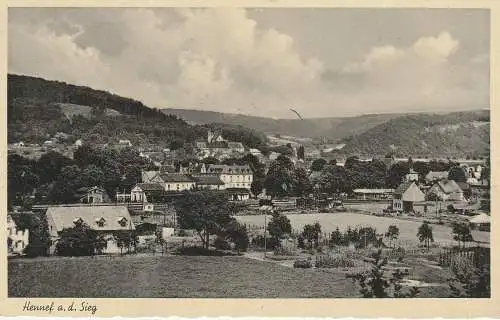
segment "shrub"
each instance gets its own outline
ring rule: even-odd
[[[348,255],[343,254],[341,255],[322,255],[317,257],[315,265],[318,268],[343,268],[354,267],[355,263],[353,258],[348,256]]]
[[[214,247],[219,250],[231,250],[231,247],[227,240],[219,236],[218,235],[214,241]]]
[[[273,249],[279,247],[279,240],[275,239],[276,238],[267,237],[266,241],[266,245],[267,249]],[[265,244],[264,240],[264,236],[260,235],[259,235],[252,239],[252,244],[261,248],[264,248]]]
[[[202,247],[183,247],[175,249],[175,254],[189,256],[217,256],[236,255],[234,254],[233,254],[216,250],[209,249]]]
[[[398,261],[398,262],[402,262],[405,256],[405,250],[403,247],[399,247],[392,250],[391,251],[389,255],[390,255],[390,258],[399,260]]]
[[[274,252],[275,255],[280,256],[293,256],[296,254],[294,249],[290,247],[285,247],[279,246],[281,247],[275,247]]]
[[[311,262],[308,260],[296,260],[294,263],[294,268],[311,268],[312,266]]]

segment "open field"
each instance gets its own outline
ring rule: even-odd
[[[287,215],[291,222],[293,229],[299,231],[303,229],[304,225],[319,222],[322,228],[322,232],[329,234],[338,227],[341,230],[346,230],[348,226],[354,227],[359,226],[370,226],[376,228],[378,233],[386,232],[390,225],[396,225],[400,231],[399,241],[416,243],[418,240],[416,236],[418,228],[421,224],[420,222],[404,220],[390,217],[380,217],[362,214],[345,212],[340,213],[323,213],[301,214],[291,214]],[[432,225],[434,240],[441,244],[449,244],[453,243],[451,227],[443,225]],[[237,216],[236,218],[241,222],[251,226],[259,226],[264,227],[264,215],[253,215],[249,216]],[[472,231],[474,240],[486,243],[490,243],[490,232]],[[270,215],[266,221],[270,221]]]
[[[75,258],[20,259],[8,261],[8,297],[104,297],[139,298],[196,297],[213,298],[220,297],[231,298],[318,297],[348,297],[358,294],[355,285],[340,272],[324,272],[317,270],[291,269],[271,263],[252,260],[241,257],[169,256],[145,257],[138,256]]]

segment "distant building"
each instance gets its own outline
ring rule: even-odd
[[[411,212],[416,211],[415,205],[421,203],[425,202],[425,195],[414,181],[409,181],[403,183],[395,190],[393,195],[392,206],[393,210],[400,212]]]
[[[357,199],[366,200],[376,200],[387,199],[391,199],[393,194],[395,190],[393,189],[356,189],[354,190],[353,191],[354,195]]]
[[[162,180],[165,191],[174,191],[176,192],[190,190],[194,190],[196,186],[196,182],[193,178],[186,174],[182,174],[174,173],[176,174],[165,173],[161,173],[158,177]]]
[[[196,188],[199,190],[224,190],[225,188],[225,184],[220,178],[218,175],[204,174],[195,174],[197,175],[192,175],[193,178],[196,182]]]
[[[130,140],[125,139],[123,140],[119,140],[119,145],[125,146],[132,147],[132,144]]]
[[[141,171],[142,181],[142,183],[152,183],[156,182],[161,183],[161,180],[158,180],[157,178],[160,172],[158,171],[143,171],[145,170]]]
[[[249,151],[249,153],[256,157],[260,160],[263,156],[262,152],[259,150],[254,148],[250,148]]]
[[[426,182],[429,183],[434,183],[434,182],[442,180],[447,179],[448,175],[448,172],[446,171],[430,171],[425,177]]]
[[[207,170],[207,173],[214,174],[218,175],[220,179],[224,182],[226,189],[237,188],[250,189],[253,181],[253,172],[248,165],[236,166],[238,165],[210,165]]]
[[[280,155],[281,154],[273,151],[272,150],[268,157],[269,159],[269,160],[273,161],[277,159]]]
[[[17,225],[15,221],[11,215],[7,215],[7,250],[8,255],[23,255],[24,249],[28,246],[29,242],[29,230],[18,230]]]
[[[106,202],[106,193],[104,189],[100,187],[96,186],[89,188],[82,188],[78,190],[78,191],[80,195],[79,197],[80,203],[91,204],[96,204]]]
[[[240,142],[228,142],[228,148],[232,151],[230,152],[239,153],[244,153],[245,151],[245,149],[242,143]]]
[[[153,198],[157,195],[162,195],[165,191],[164,187],[160,184],[156,183],[139,183],[132,188],[130,196],[130,202],[154,202]]]
[[[418,181],[419,179],[419,174],[412,168],[410,168],[409,173],[405,175],[405,182]]]
[[[231,201],[242,201],[250,199],[250,193],[248,189],[244,188],[227,188],[226,191],[228,193],[230,202]]]
[[[80,224],[86,224],[90,228],[96,231],[106,239],[106,246],[102,253],[118,253],[122,251],[119,247],[113,234],[117,231],[124,232],[132,232],[135,228],[128,210],[126,206],[54,206],[48,208],[46,214],[51,242],[51,253],[55,252],[57,242],[60,238],[61,232],[67,228],[72,228]]]
[[[441,200],[446,201],[464,201],[465,199],[463,190],[460,187],[454,180],[442,180],[435,182],[427,192],[428,197],[433,194]]]
[[[77,147],[79,147],[83,145],[83,141],[80,139],[79,139],[75,141],[74,145]]]

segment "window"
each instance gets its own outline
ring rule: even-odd
[[[127,223],[127,219],[124,217],[123,217],[119,219],[118,222],[120,225],[120,226],[125,227]]]
[[[102,216],[101,218],[96,220],[97,225],[100,227],[104,227],[105,223],[105,220]]]

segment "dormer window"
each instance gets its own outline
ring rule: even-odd
[[[80,225],[83,224],[83,220],[82,218],[78,218],[74,220],[73,219],[73,223],[76,225]]]
[[[96,219],[96,222],[99,227],[104,227],[106,221],[105,220],[102,216],[100,219]]]
[[[118,219],[118,224],[119,222],[120,226],[125,227],[127,223],[127,219],[124,217],[120,217],[122,218]]]

